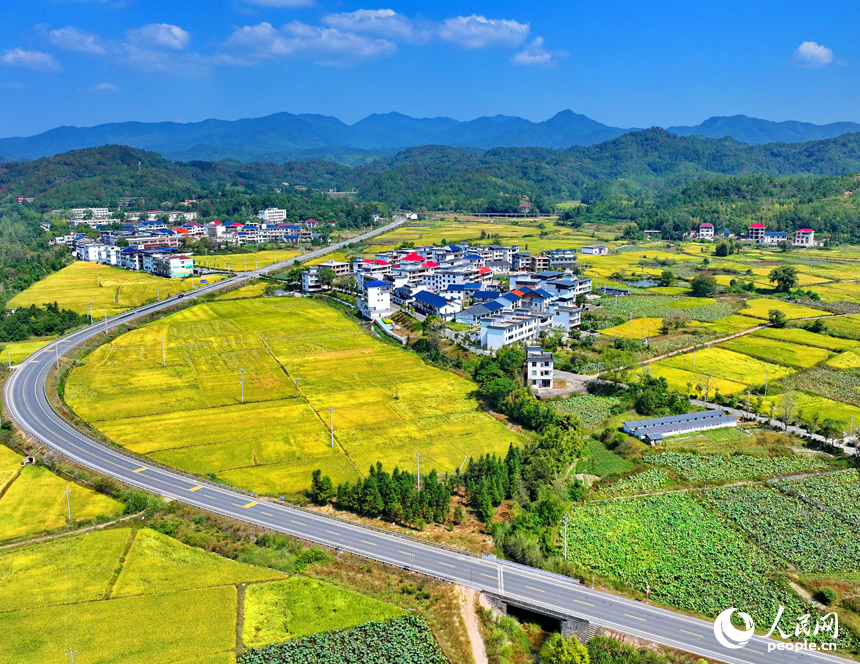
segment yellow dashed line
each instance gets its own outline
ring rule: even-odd
[[[192,492],[193,492],[203,488],[203,487],[199,485],[190,489],[188,490]]]
[[[524,586],[527,588],[538,592],[546,592],[543,590],[528,586]]]
[[[630,618],[631,618],[645,622],[646,621],[648,621],[646,619],[630,615],[631,614],[623,614],[626,616]]]
[[[589,603],[574,599],[573,601],[584,605],[590,606],[594,606],[594,605]]]
[[[257,502],[253,502],[253,501],[241,506],[244,508],[249,508],[258,504]]]
[[[327,533],[332,534],[339,535],[340,533],[334,531],[326,530]]]
[[[361,542],[369,545],[376,546],[377,546],[377,544],[363,540],[361,540]]]
[[[497,576],[493,576],[482,573],[481,574],[481,575],[487,577],[487,578],[491,578],[497,580],[498,578]]]
[[[273,515],[265,512],[259,512],[264,515],[269,517],[273,517]]]
[[[698,637],[699,638],[705,638],[700,635],[684,630],[679,630],[680,632]]]
[[[450,567],[455,568],[455,566],[444,562],[439,561],[439,564]]]
[[[148,469],[146,467],[142,467],[138,469],[133,471],[135,473],[139,473],[144,471]]]

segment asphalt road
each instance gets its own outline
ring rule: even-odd
[[[578,616],[607,628],[732,664],[765,664],[778,658],[781,662],[845,662],[839,658],[818,652],[767,651],[768,640],[756,635],[743,649],[731,650],[717,644],[712,623],[586,587],[564,577],[548,575],[533,569],[450,550],[326,516],[206,482],[122,453],[85,435],[56,414],[47,401],[45,389],[47,377],[58,356],[82,342],[104,333],[105,323],[97,323],[38,350],[14,370],[5,385],[5,400],[8,412],[21,429],[68,459],[125,483],[209,511],[390,564],[408,568],[453,582]],[[175,304],[176,297],[108,319],[109,328]],[[193,291],[192,297],[216,290],[245,278],[233,278]],[[341,247],[337,245],[303,256],[303,260]]]

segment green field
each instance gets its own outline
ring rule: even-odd
[[[376,340],[336,310],[310,299],[271,298],[262,300],[235,300],[200,304],[130,332],[88,356],[70,375],[65,394],[68,404],[112,440],[169,465],[196,473],[212,473],[240,487],[274,495],[306,489],[312,469],[320,468],[336,482],[355,479],[378,459],[389,467],[411,468],[419,449],[423,468],[447,472],[459,468],[467,454],[504,453],[510,442],[522,442],[522,437],[478,409],[471,382],[425,364],[418,356]],[[329,408],[334,408],[335,448],[330,447]],[[245,368],[245,405],[240,402],[239,368]],[[165,337],[167,368],[162,367],[161,338]],[[300,396],[297,400],[294,379],[299,379]]]
[[[123,506],[112,499],[79,485],[65,481],[44,467],[30,465],[23,469],[20,476],[13,482],[0,500],[0,540],[18,538],[62,527],[67,524],[67,501],[64,492],[67,487],[71,490],[69,497],[73,521],[84,521],[103,515],[117,514]]]
[[[595,573],[616,580],[643,593],[647,584],[651,584],[651,599],[708,616],[715,616],[727,606],[733,606],[750,614],[757,621],[772,620],[779,605],[785,605],[788,615],[799,615],[806,612],[799,598],[769,578],[777,566],[770,557],[749,544],[744,538],[687,493],[627,499],[577,506],[570,512],[569,535],[569,558],[585,573]]]
[[[199,285],[199,279],[169,279],[95,263],[78,261],[46,277],[15,296],[8,302],[7,307],[13,308],[57,302],[60,307],[70,309],[82,314],[87,313],[91,302],[93,303],[93,316],[96,321],[104,317],[105,313],[109,317],[159,297],[163,299],[178,292],[187,291]],[[208,276],[208,283],[218,280],[218,276]]]
[[[347,628],[375,620],[383,620],[402,615],[402,609],[314,580],[294,577],[280,582],[257,585],[249,588],[246,594],[243,633],[243,641],[246,647],[253,647],[280,642],[318,632]]]

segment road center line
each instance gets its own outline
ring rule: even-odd
[[[681,629],[683,630],[679,630],[680,632],[695,636],[699,638],[705,638],[701,635],[697,634]]]
[[[595,605],[590,603],[574,599],[574,602],[593,607]]]
[[[146,467],[142,467],[133,471],[135,473],[139,473],[144,471],[148,469]]]
[[[376,546],[378,545],[375,543],[370,542],[363,540],[361,540],[361,542],[369,545]]]
[[[628,614],[623,614],[627,617],[631,618],[645,622],[647,622],[647,620],[646,619]]]
[[[527,588],[531,590],[543,593],[546,592],[543,590],[528,586],[524,586]]]

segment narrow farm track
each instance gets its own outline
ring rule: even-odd
[[[28,357],[5,382],[4,395],[9,414],[23,432],[74,462],[125,483],[199,508],[398,567],[402,567],[478,590],[487,590],[513,601],[527,602],[532,605],[579,616],[605,628],[731,664],[771,664],[775,661],[796,663],[845,662],[838,657],[813,651],[768,651],[769,639],[755,635],[743,649],[726,649],[715,640],[712,622],[583,586],[570,578],[549,574],[539,570],[461,551],[332,517],[212,483],[166,467],[95,440],[60,417],[50,405],[45,386],[56,358],[110,328],[165,309],[177,302],[173,299],[151,304],[63,337]],[[289,261],[199,289],[187,297],[196,297],[288,265]],[[300,257],[313,258],[346,245],[341,243]],[[368,237],[395,228],[402,220],[354,240]]]

